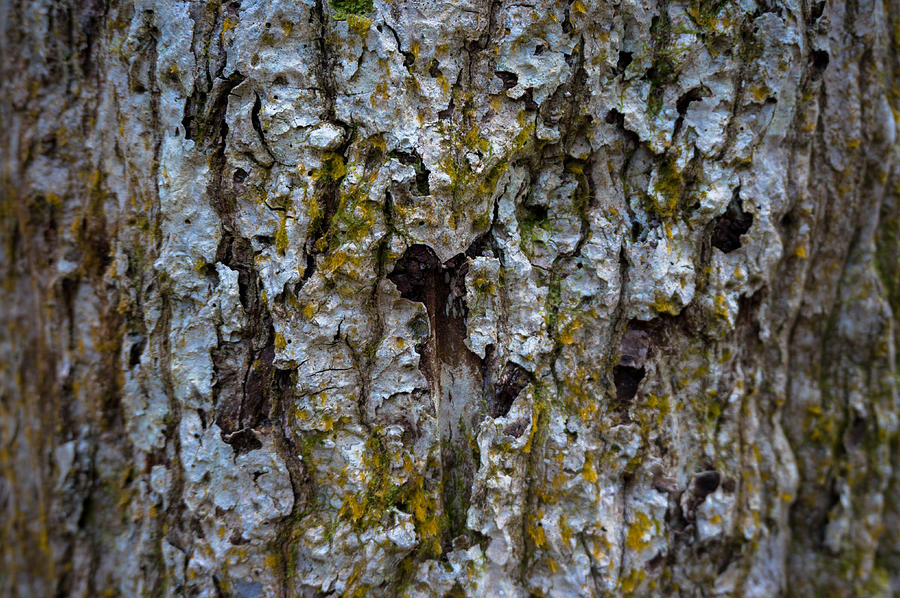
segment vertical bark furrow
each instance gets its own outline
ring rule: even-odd
[[[892,595],[900,592],[898,393],[899,288],[898,1],[863,2],[554,0],[534,5],[497,0],[432,3],[357,0],[176,2],[0,0],[0,159],[0,331],[0,531],[0,595],[394,596],[748,595]]]

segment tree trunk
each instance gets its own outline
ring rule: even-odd
[[[207,0],[0,0],[2,211],[0,390],[0,594],[7,596],[662,596],[891,595],[900,592],[900,457],[897,341],[900,304],[900,142],[900,0],[547,0],[529,4],[500,0]]]

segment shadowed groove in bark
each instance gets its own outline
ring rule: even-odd
[[[0,5],[4,102],[0,135],[3,289],[0,388],[0,527],[12,540],[0,554],[0,594],[157,593],[398,595],[403,590],[471,595],[504,584],[521,595],[735,592],[891,595],[900,587],[897,530],[898,443],[891,422],[896,410],[896,92],[898,3],[891,0],[872,16],[861,3],[705,2],[514,4],[377,4],[337,22],[328,3],[158,3],[138,14],[128,2],[9,2]],[[235,297],[249,325],[229,338],[216,338],[218,298],[234,299],[218,278],[224,264],[239,274]],[[305,247],[273,251],[273,206],[305,235]],[[670,174],[674,209],[647,217],[653,177]],[[299,160],[262,169],[239,146],[258,137],[276,154]],[[217,421],[232,446],[191,444],[198,412],[206,431]],[[425,247],[419,281],[387,274],[392,264],[412,266],[406,247]],[[467,264],[496,274],[462,301]],[[404,296],[425,304],[428,321],[384,290],[389,275]],[[236,86],[249,91],[240,119],[226,113]],[[441,483],[444,518],[419,500]],[[410,355],[426,328],[434,335],[419,347],[427,386]],[[351,498],[383,491],[356,519]],[[321,134],[325,123],[344,130],[340,144]],[[357,225],[352,239],[340,233],[345,214]],[[426,530],[439,526],[441,558]],[[494,203],[490,233],[483,206]],[[366,403],[379,384],[382,404]]]
[[[449,523],[442,532],[443,542],[446,547],[459,535],[469,535],[465,520],[470,498],[471,486],[477,464],[476,449],[471,444],[472,426],[478,419],[484,394],[483,363],[465,344],[465,274],[468,268],[466,257],[461,254],[442,264],[429,246],[413,244],[405,251],[388,276],[403,297],[424,304],[429,317],[430,333],[428,340],[419,350],[422,357],[420,365],[438,402],[438,421],[442,432],[441,453],[443,509]],[[473,382],[460,388],[455,381],[466,377]]]
[[[714,222],[714,227],[711,242],[714,247],[725,253],[729,253],[741,247],[740,237],[750,229],[753,221],[753,216],[743,210],[740,195],[740,186],[734,190],[731,200],[726,209],[725,213],[717,218]]]

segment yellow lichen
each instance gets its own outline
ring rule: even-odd
[[[349,27],[352,31],[361,36],[367,35],[373,21],[364,16],[355,14],[348,15],[346,20]]]
[[[275,247],[277,252],[281,255],[283,255],[288,247],[288,239],[286,223],[286,215],[282,212],[279,228],[277,229],[275,237]]]
[[[640,551],[650,545],[651,536],[650,532],[654,522],[643,512],[638,512],[635,517],[635,521],[629,526],[626,536],[626,544],[628,548],[634,551]]]
[[[586,481],[593,483],[597,481],[598,477],[597,473],[590,458],[586,458],[582,473],[582,474]]]

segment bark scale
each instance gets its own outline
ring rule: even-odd
[[[900,454],[897,389],[900,292],[900,183],[897,130],[900,95],[900,5],[894,0],[815,1],[807,0],[552,0],[531,5],[504,0],[0,1],[2,284],[0,383],[0,595],[318,596],[894,595],[900,591]]]

